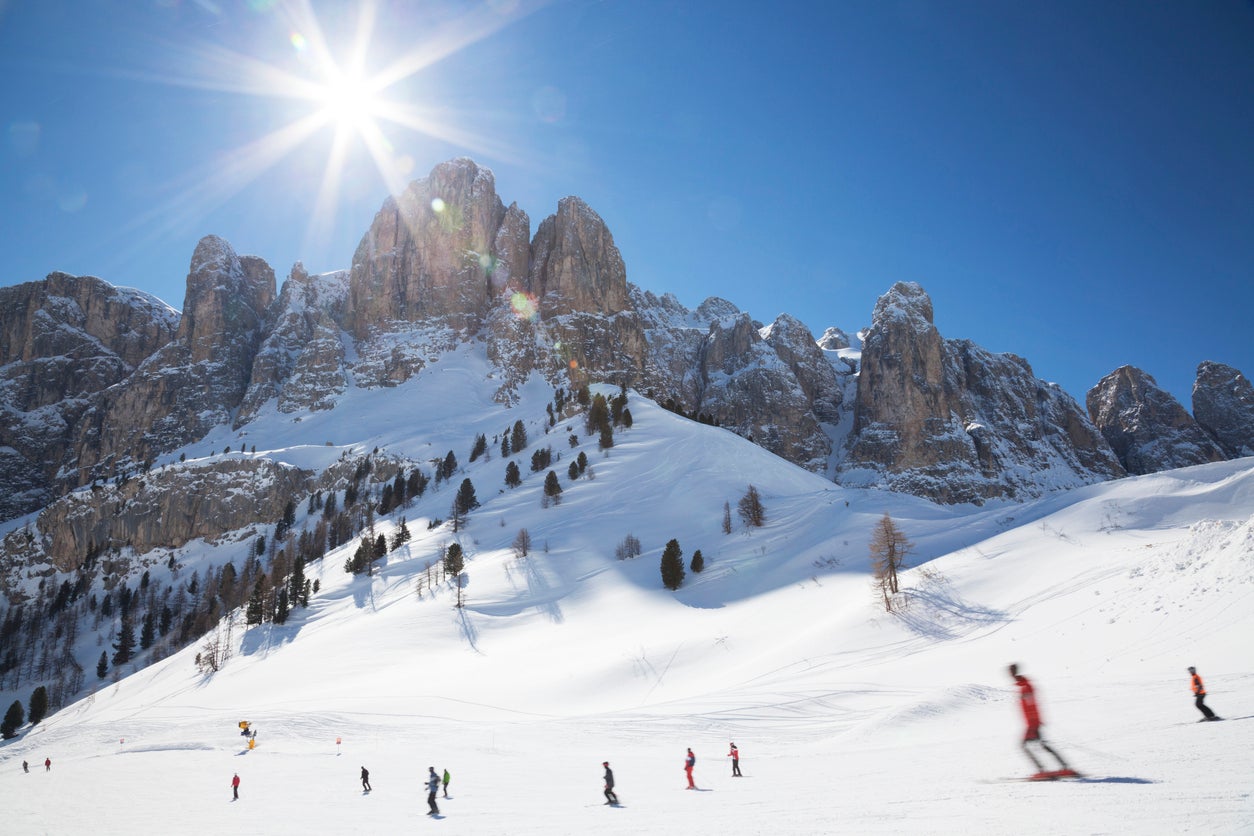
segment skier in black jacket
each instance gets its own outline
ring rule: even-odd
[[[607,804],[616,805],[618,801],[614,788],[615,783],[613,773],[608,762],[602,762],[605,769],[604,777],[605,787],[604,793],[607,799]]]

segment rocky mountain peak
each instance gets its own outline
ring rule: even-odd
[[[1105,377],[1086,394],[1086,405],[1089,415],[1128,472],[1138,475],[1225,459],[1224,453],[1193,419],[1173,396],[1158,386],[1154,378],[1139,368],[1125,365]]]
[[[529,286],[537,298],[543,316],[559,316],[574,312],[604,314],[618,313],[629,307],[625,265],[611,234],[601,217],[579,198],[571,196],[559,200],[558,211],[541,223],[532,242],[532,263]]]
[[[1192,395],[1194,416],[1200,426],[1211,435],[1230,458],[1235,458],[1254,455],[1254,388],[1248,378],[1235,368],[1221,363],[1205,361],[1199,365]]]
[[[896,283],[875,305],[871,328],[865,333],[854,413],[854,431],[837,479],[847,484],[869,484],[929,497],[947,503],[979,502],[998,497],[1018,498],[1115,477],[1124,472],[1106,442],[1072,398],[1053,385],[1036,379],[1026,361],[1011,354],[992,354],[965,340],[944,340],[934,326],[931,299],[917,283]]]
[[[394,324],[437,320],[460,333],[475,333],[482,323],[490,301],[488,277],[499,257],[495,244],[507,211],[495,191],[493,172],[462,157],[436,166],[427,177],[414,182],[399,197],[387,199],[354,254],[344,324],[359,340],[393,329]],[[516,254],[507,254],[506,263],[516,264]]]

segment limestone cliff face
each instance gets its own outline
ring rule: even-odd
[[[630,301],[623,260],[603,220],[580,199],[569,196],[560,201],[557,213],[543,220],[532,241],[528,291],[535,300],[538,318],[556,351],[577,381],[604,380],[631,384],[642,376],[646,346],[640,320]]]
[[[1192,395],[1194,415],[1199,425],[1215,439],[1230,459],[1254,455],[1254,388],[1248,378],[1235,368],[1219,363],[1205,361],[1199,365]]]
[[[38,508],[69,486],[78,485],[78,465],[73,456],[72,438],[82,417],[102,391],[126,378],[136,366],[172,340],[179,325],[179,314],[155,297],[134,290],[114,287],[96,278],[53,273],[44,280],[0,289],[0,404],[0,482],[6,486],[0,501],[0,520]]]
[[[338,323],[342,318],[348,287],[347,271],[311,277],[299,262],[292,269],[271,315],[273,323],[254,360],[248,388],[235,422],[237,427],[249,422],[267,402],[275,398],[279,412],[291,413],[303,410],[320,411],[331,409],[348,386],[345,352]]]
[[[833,368],[802,323],[784,315],[769,327],[761,327],[729,301],[712,297],[690,312],[670,293],[660,297],[633,287],[632,300],[642,320],[649,350],[639,388],[653,393],[660,402],[673,401],[678,408],[741,434],[776,454],[812,471],[824,471],[832,444],[819,423],[834,418],[842,399],[841,382],[850,370]]]
[[[118,485],[112,483],[71,493],[49,505],[38,517],[33,540],[22,530],[5,539],[1,555],[23,555],[27,565],[46,561],[62,572],[77,571],[91,548],[132,547],[138,555],[159,547],[176,548],[194,539],[214,537],[255,524],[270,524],[281,518],[286,503],[305,492],[310,474],[263,458],[252,458],[236,455],[162,468]]]
[[[1055,488],[1072,487],[1123,475],[1123,470],[1102,436],[1064,391],[1036,379],[1026,361],[1012,355],[994,355],[966,341],[945,341],[934,326],[931,300],[917,283],[898,283],[877,302],[870,331],[865,335],[856,400],[854,428],[838,480],[846,483],[879,485],[949,503],[981,502],[996,497],[1027,498]]]
[[[147,358],[129,377],[103,392],[96,406],[85,415],[75,440],[77,462],[86,480],[133,468],[183,444],[201,437],[212,427],[231,422],[247,391],[252,365],[266,330],[266,311],[274,297],[274,273],[261,259],[237,256],[228,243],[214,235],[201,240],[192,257],[183,316],[175,339]]]
[[[465,158],[436,166],[428,177],[414,182],[401,196],[386,201],[354,255],[345,313],[345,326],[359,341],[393,329],[400,323],[423,323],[439,320],[450,329],[463,334],[474,334],[482,323],[491,299],[489,278],[494,264],[501,260],[494,247],[507,211],[496,193],[493,173]],[[517,253],[507,254],[507,269],[517,269]]]
[[[1105,377],[1086,394],[1087,412],[1128,472],[1139,475],[1226,459],[1224,453],[1174,397],[1159,387],[1153,377],[1135,367],[1123,366]]]

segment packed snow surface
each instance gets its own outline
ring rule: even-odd
[[[309,569],[321,591],[286,624],[231,628],[232,657],[213,675],[196,671],[197,645],[95,692],[0,747],[3,831],[16,834],[392,833],[428,829],[460,834],[1254,833],[1254,458],[1085,487],[1022,505],[950,509],[902,495],[840,488],[719,429],[683,420],[632,394],[633,425],[603,454],[575,417],[545,434],[541,420],[528,425],[531,447],[515,457],[526,475],[522,487],[505,489],[500,451],[472,464],[465,460],[474,433],[498,434],[518,418],[543,416],[543,391],[510,411],[489,402],[478,371],[447,365],[429,371],[450,381],[444,396],[415,398],[406,387],[374,393],[369,408],[311,415],[298,422],[274,412],[250,426],[244,442],[281,461],[322,467],[349,447],[438,457],[454,446],[463,470],[440,491],[374,525],[390,536],[403,512],[414,538],[359,577],[342,570],[354,542]],[[1051,743],[1085,778],[1055,783],[1011,782],[1033,771],[1019,747],[1023,724],[1007,666],[1012,661],[1034,682]],[[900,612],[887,613],[870,587],[867,552],[871,526],[887,512],[913,542]],[[659,555],[671,537],[707,564],[673,593],[660,585]],[[460,533],[425,523],[444,515],[462,478],[472,478],[481,505]],[[427,570],[455,538],[467,552],[461,609],[451,581],[431,587]],[[564,489],[560,504],[542,507],[543,473],[527,472],[531,449],[552,445]],[[1197,665],[1222,722],[1198,724],[1186,668]],[[429,766],[453,776],[439,819],[427,820],[424,780]],[[746,529],[735,509],[750,482],[763,496],[767,525]],[[604,806],[601,763],[613,766],[622,807]],[[580,450],[588,454],[593,474],[571,482],[565,470]],[[643,555],[617,561],[614,548],[630,533],[641,540]],[[686,790],[682,762],[689,746],[696,752],[696,791]],[[510,545],[525,527],[533,550],[520,558]],[[727,751],[739,745],[743,778],[732,778]],[[259,731],[252,751],[237,730],[242,719]],[[374,792],[364,793],[357,777],[368,767]],[[204,456],[226,436],[188,450]],[[240,800],[231,800],[232,775],[241,778]],[[735,530],[721,531],[725,502]]]

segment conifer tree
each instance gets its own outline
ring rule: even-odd
[[[265,575],[258,573],[246,610],[246,623],[251,626],[260,624],[265,621],[265,612],[264,608],[265,596]]]
[[[115,652],[112,658],[112,662],[115,668],[130,661],[135,647],[135,638],[133,625],[129,616],[122,617],[121,624],[116,643],[112,646]]]
[[[519,452],[526,448],[528,442],[526,430],[521,420],[517,420],[513,426],[510,441],[510,446],[514,452]]]
[[[469,478],[465,478],[459,488],[455,501],[458,511],[463,515],[467,514],[472,510],[480,505],[476,497],[474,486]]]
[[[103,680],[107,674],[108,668],[108,664],[107,651],[102,651],[96,667],[97,677]]]
[[[273,617],[273,622],[280,625],[285,623],[289,616],[290,608],[288,588],[284,586],[280,588],[276,603],[276,608]]]
[[[151,647],[155,639],[156,633],[156,615],[154,611],[149,610],[144,617],[141,628],[140,637],[140,648],[146,650]]]
[[[703,571],[704,567],[704,559],[701,550],[696,550],[693,554],[690,565],[691,571],[694,573],[699,573]]]
[[[444,565],[445,573],[455,579],[457,591],[457,601],[456,606],[460,608],[463,604],[462,597],[461,572],[464,568],[464,557],[462,547],[457,542],[449,544],[444,557]]]
[[[48,694],[45,686],[41,685],[33,691],[29,704],[29,721],[32,726],[38,724],[47,715],[48,707]]]
[[[661,559],[660,568],[663,583],[666,588],[676,591],[681,585],[685,575],[685,571],[682,558],[683,554],[677,539],[671,539],[666,545]]]
[[[480,434],[476,436],[472,450],[469,457],[470,462],[476,461],[486,450],[487,441],[485,434]]]
[[[15,700],[8,709],[0,725],[0,735],[5,739],[11,739],[16,737],[17,729],[21,727],[25,721],[25,713],[20,700]]]
[[[555,503],[560,503],[560,497],[562,490],[559,479],[555,471],[550,470],[546,476],[544,487],[544,493],[546,497]]]
[[[511,488],[518,487],[521,483],[521,479],[520,470],[516,462],[511,460],[507,465],[505,475],[505,485]]]

